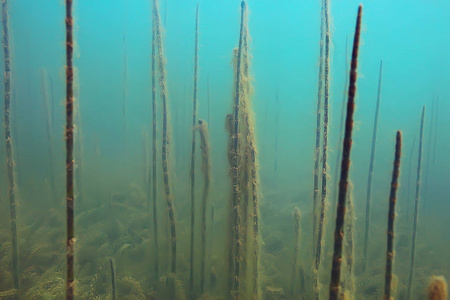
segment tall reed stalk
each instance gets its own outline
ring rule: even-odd
[[[240,275],[241,246],[240,235],[240,229],[239,229],[241,221],[240,214],[240,207],[241,203],[240,194],[240,181],[239,170],[240,166],[239,161],[240,150],[239,143],[239,113],[241,89],[241,67],[243,48],[244,29],[245,25],[246,7],[245,1],[241,1],[241,19],[239,41],[238,52],[237,50],[235,94],[232,123],[232,152],[231,156],[232,168],[231,168],[233,191],[232,210],[232,232],[234,248],[233,259],[233,267],[232,278],[233,284],[231,294],[235,299],[239,299]]]
[[[370,220],[371,195],[372,191],[372,185],[374,169],[374,164],[376,147],[377,131],[378,125],[379,111],[381,96],[382,72],[382,60],[380,63],[379,76],[378,89],[376,107],[373,128],[372,142],[371,151],[370,162],[368,176],[368,180],[366,196],[365,226],[364,243],[364,247],[363,269],[365,270],[367,266],[367,257],[369,236]]]
[[[197,3],[196,13],[195,32],[194,55],[194,73],[193,96],[193,102],[192,125],[192,133],[191,156],[190,181],[191,205],[191,215],[190,226],[191,230],[190,243],[190,271],[189,286],[191,293],[193,293],[194,285],[194,251],[195,229],[195,163],[196,141],[195,137],[196,133],[195,129],[197,125],[197,106],[198,98],[197,100],[198,78],[198,17],[199,7]]]
[[[353,46],[351,64],[349,85],[347,109],[343,147],[341,166],[341,172],[339,186],[339,190],[334,237],[334,244],[330,285],[329,294],[329,300],[337,300],[339,296],[339,288],[342,257],[342,249],[344,234],[343,229],[345,217],[345,209],[347,194],[349,169],[350,167],[350,157],[352,142],[353,120],[353,116],[355,105],[356,84],[357,76],[358,55],[361,27],[362,9],[362,5],[360,5],[358,11]]]
[[[395,157],[393,166],[393,170],[390,193],[389,203],[388,220],[387,241],[386,262],[385,279],[384,300],[391,300],[391,292],[392,270],[394,255],[394,248],[393,244],[394,240],[394,232],[395,210],[395,206],[397,199],[398,179],[400,172],[400,165],[402,142],[402,135],[400,131],[397,131],[396,139],[395,152]]]
[[[115,265],[114,261],[112,257],[110,257],[109,260],[110,264],[111,276],[111,284],[112,300],[115,300],[116,298],[116,282],[115,269]]]
[[[325,214],[327,195],[327,185],[328,167],[327,163],[328,145],[328,123],[329,115],[328,117],[329,109],[329,63],[330,41],[329,18],[329,13],[328,0],[323,0],[324,34],[325,42],[324,63],[324,76],[323,80],[324,84],[324,103],[323,110],[324,108],[323,131],[322,154],[322,173],[321,196],[320,207],[319,224],[317,241],[315,263],[315,269],[316,275],[319,269],[321,258],[321,252],[323,240],[323,235],[325,219]]]
[[[49,91],[51,91],[50,89],[47,72],[43,69],[40,70],[41,84],[41,91],[43,103],[44,112],[46,121],[46,131],[48,147],[48,154],[50,174],[51,197],[53,198],[52,201],[55,201],[55,182],[53,148],[53,111],[52,100]]]
[[[157,173],[156,168],[157,158],[157,149],[156,145],[157,131],[156,98],[156,32],[155,27],[156,29],[155,19],[156,18],[152,17],[152,53],[151,60],[152,68],[151,72],[152,90],[152,173],[149,177],[151,180],[152,188],[153,224],[154,251],[155,259],[155,275],[157,279],[159,276],[159,250],[158,227],[157,204]]]
[[[421,181],[422,155],[423,147],[423,136],[425,117],[425,106],[423,106],[422,113],[419,135],[418,160],[417,169],[416,192],[415,197],[415,202],[414,217],[412,235],[412,241],[410,261],[410,266],[408,282],[407,289],[407,299],[411,299],[412,283],[414,275],[415,259],[416,238],[419,208],[420,195]]]
[[[202,171],[204,179],[204,185],[202,198],[201,217],[201,267],[200,286],[200,290],[202,294],[204,293],[205,283],[206,255],[206,236],[207,228],[206,224],[207,218],[206,219],[207,209],[207,202],[209,194],[209,191],[211,176],[210,145],[209,140],[208,124],[203,120],[199,120],[197,130],[199,131],[202,162]]]
[[[74,76],[73,63],[73,47],[74,43],[73,36],[73,25],[72,8],[73,0],[65,0],[66,8],[66,16],[65,20],[66,26],[66,126],[65,130],[66,146],[66,208],[67,230],[67,238],[66,243],[67,249],[66,253],[67,259],[66,292],[66,299],[70,300],[74,298],[74,246],[75,242],[74,231],[74,187],[73,182],[74,160],[73,156],[74,136],[73,111],[74,100],[73,87]]]
[[[2,10],[3,39],[4,61],[4,119],[6,150],[6,162],[8,182],[8,190],[10,206],[10,217],[12,237],[12,272],[15,290],[19,290],[19,266],[18,243],[16,219],[15,181],[14,174],[13,147],[12,143],[10,123],[11,123],[10,111],[11,107],[11,62],[9,36],[9,25],[8,2],[7,0],[1,0]],[[15,294],[15,298],[17,299],[17,294]]]
[[[164,186],[165,199],[167,204],[170,225],[171,243],[171,258],[170,269],[172,274],[176,274],[176,258],[177,250],[176,227],[176,223],[174,213],[174,206],[170,188],[169,175],[169,144],[168,103],[168,94],[166,82],[166,74],[164,54],[162,40],[161,26],[159,10],[158,0],[153,0],[153,7],[154,9],[153,14],[155,27],[156,41],[158,52],[158,59],[159,79],[163,110],[162,139],[162,167]]]
[[[316,118],[316,132],[315,147],[314,170],[314,180],[313,203],[313,238],[312,244],[313,254],[314,258],[316,254],[316,250],[317,222],[317,207],[319,192],[319,176],[320,154],[321,123],[322,96],[323,88],[323,84],[324,46],[324,37],[325,33],[324,26],[324,2],[322,1],[321,17],[320,36],[320,47],[319,62],[318,85],[317,99]],[[314,268],[315,270],[315,263]]]
[[[409,153],[408,172],[408,179],[407,196],[405,200],[406,204],[406,219],[409,220],[410,204],[410,200],[411,184],[412,162],[413,154],[415,146],[416,140],[416,136],[415,136],[412,143],[411,149]]]

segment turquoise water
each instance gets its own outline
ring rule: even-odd
[[[147,0],[121,1],[74,1],[75,35],[75,89],[77,106],[75,232],[77,243],[75,258],[76,298],[81,299],[111,299],[109,256],[116,261],[118,299],[170,299],[170,286],[175,282],[176,298],[225,299],[230,295],[228,287],[231,184],[225,118],[233,109],[233,50],[239,42],[240,1],[199,0],[199,39],[198,118],[208,121],[211,149],[212,178],[207,207],[206,272],[205,293],[200,292],[200,213],[203,185],[200,151],[197,147],[194,292],[189,290],[190,182],[195,16],[196,1],[160,0],[160,9],[170,108],[170,176],[177,227],[177,274],[170,275],[170,235],[161,169],[161,100],[158,100],[157,167],[160,273],[154,273],[155,251],[149,189],[152,153],[151,69],[152,3]],[[381,299],[383,295],[388,201],[396,130],[403,131],[403,151],[397,207],[394,268],[396,298],[405,300],[409,269],[421,107],[426,106],[420,206],[417,236],[416,259],[412,299],[423,299],[431,276],[450,277],[449,199],[447,185],[450,179],[450,120],[450,76],[449,3],[441,0],[429,1],[364,1],[350,177],[354,207],[354,299]],[[248,0],[251,97],[257,151],[259,208],[259,299],[313,299],[313,181],[321,5],[320,1],[286,1]],[[64,299],[65,263],[65,148],[64,138],[65,108],[65,34],[63,1],[36,1],[14,0],[9,2],[9,18],[12,65],[12,137],[17,199],[17,226],[19,246],[20,299]],[[341,106],[345,98],[345,83],[352,45],[358,1],[330,1],[330,111],[326,213],[323,255],[318,275],[320,298],[328,299],[335,213],[337,156],[342,143],[340,134]],[[11,241],[7,174],[3,170],[0,175],[0,293],[14,288],[11,271]],[[367,183],[380,59],[383,63],[381,101],[372,190],[370,234],[367,268],[363,271],[363,250]],[[291,276],[295,243],[293,211],[296,206],[301,210],[298,274]],[[247,299],[252,286],[244,278],[241,299]],[[0,169],[6,170],[5,159],[0,159]],[[0,147],[0,157],[5,157],[5,147]],[[48,136],[47,119],[52,120]]]

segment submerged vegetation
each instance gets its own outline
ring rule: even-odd
[[[246,1],[241,2],[239,18],[234,37],[235,48],[228,49],[230,59],[228,111],[216,111],[217,84],[201,72],[202,53],[199,38],[204,23],[199,18],[202,6],[198,4],[189,13],[194,21],[193,56],[192,98],[183,94],[183,103],[169,101],[169,92],[173,86],[167,70],[171,62],[165,42],[166,10],[160,10],[159,0],[151,0],[149,59],[147,84],[151,90],[147,98],[146,124],[140,137],[138,164],[130,166],[137,177],[116,181],[101,177],[107,172],[119,173],[123,171],[109,158],[104,157],[96,136],[94,154],[83,149],[90,140],[81,134],[81,113],[78,90],[84,83],[78,80],[75,40],[78,18],[73,16],[73,0],[65,0],[65,83],[54,81],[45,68],[40,68],[37,76],[41,94],[46,155],[48,174],[22,183],[17,179],[26,169],[16,167],[15,123],[11,120],[12,94],[11,82],[15,74],[11,69],[8,0],[2,0],[4,80],[4,111],[6,174],[3,192],[0,197],[0,299],[271,299],[426,299],[447,299],[448,264],[442,254],[448,249],[448,242],[435,248],[430,238],[442,239],[442,231],[423,241],[419,216],[421,194],[422,158],[426,154],[426,177],[431,185],[433,164],[437,154],[438,102],[434,102],[431,124],[425,148],[425,105],[422,109],[417,154],[413,143],[407,156],[409,165],[400,172],[403,137],[416,134],[407,130],[397,131],[395,142],[394,160],[393,170],[383,175],[390,178],[390,194],[387,183],[380,193],[372,192],[381,92],[382,64],[380,70],[372,138],[362,141],[371,145],[366,198],[362,200],[353,193],[361,181],[352,172],[359,117],[355,107],[367,107],[367,101],[358,101],[358,62],[366,58],[360,48],[364,25],[361,4],[358,9],[349,66],[345,49],[346,74],[339,132],[334,136],[331,114],[335,96],[331,93],[332,51],[330,0],[321,0],[317,98],[307,100],[316,106],[314,136],[308,159],[314,167],[310,185],[287,186],[282,184],[284,161],[293,164],[300,155],[284,158],[281,153],[292,146],[281,138],[285,117],[278,109],[284,104],[277,87],[273,112],[265,105],[264,134],[260,133],[257,120],[260,114],[256,92],[259,86],[253,76],[250,11]],[[119,114],[123,119],[120,125],[126,136],[137,130],[129,112],[133,107],[133,90],[128,86],[133,80],[132,57],[128,48],[135,37],[131,34],[124,37],[125,68]],[[64,88],[64,146],[57,152],[58,117],[55,113],[55,90],[58,83]],[[414,155],[418,155],[413,219],[409,218],[411,175]],[[268,130],[273,134],[275,156],[269,167],[263,163],[265,145],[271,143]],[[428,266],[416,267],[416,257],[430,255],[437,253]],[[338,139],[337,164],[329,165],[334,152],[330,144]],[[378,141],[394,142],[381,125]],[[107,146],[134,151],[127,137],[124,144]],[[381,199],[382,213],[371,208],[371,200]],[[276,184],[264,182],[265,171],[277,177]],[[398,192],[402,176],[407,179],[405,193]],[[30,207],[28,200],[16,205],[25,195],[38,204]],[[216,169],[225,169],[223,177],[215,176]],[[180,117],[182,110],[189,116],[189,121]],[[205,90],[200,85],[202,76],[206,78]],[[170,119],[170,111],[174,111],[175,119]],[[8,194],[9,202],[5,203],[4,194]],[[332,199],[330,189],[337,191]],[[221,134],[223,143],[216,143]]]

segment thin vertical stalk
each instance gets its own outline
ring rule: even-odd
[[[419,203],[420,199],[421,177],[422,160],[423,142],[423,136],[425,117],[425,106],[423,106],[422,113],[420,129],[419,138],[418,158],[417,171],[416,190],[415,201],[414,220],[412,234],[412,241],[410,261],[410,267],[408,283],[407,288],[407,299],[411,299],[412,282],[414,276],[415,256],[416,238],[418,218]]]
[[[212,124],[209,122],[211,122],[210,115],[210,89],[209,78],[209,74],[207,77],[207,120],[208,124]],[[210,129],[211,131],[211,128]]]
[[[152,175],[148,177],[152,182],[152,193],[153,215],[153,228],[155,263],[155,275],[157,279],[159,276],[159,251],[158,228],[157,205],[157,182],[156,159],[157,155],[156,138],[157,119],[156,114],[156,40],[155,19],[153,16],[152,21],[152,55],[151,60],[152,68],[151,72],[152,90]]]
[[[274,168],[275,176],[278,168],[278,135],[280,131],[278,130],[279,126],[279,111],[280,113],[279,104],[279,93],[277,89],[276,93],[275,102],[275,141],[274,145],[275,151],[274,157],[275,156],[274,164]]]
[[[53,162],[53,136],[52,132],[53,128],[52,121],[53,107],[49,105],[51,105],[51,101],[49,93],[48,74],[44,69],[40,69],[41,83],[41,91],[43,103],[44,112],[46,121],[46,131],[48,147],[48,154],[50,174],[50,180],[51,192],[50,194],[53,199],[50,200],[56,201],[54,194],[56,189],[55,186],[54,163]]]
[[[435,129],[433,145],[433,165],[435,162],[437,151],[437,147],[436,149],[437,144],[438,130],[439,129],[438,124],[439,106],[439,96],[437,96],[436,101],[436,107],[434,123],[435,123]]]
[[[327,173],[328,135],[329,91],[329,61],[330,41],[329,18],[329,13],[328,0],[324,0],[324,13],[323,11],[324,19],[324,33],[325,43],[324,66],[324,107],[323,132],[322,155],[322,186],[320,207],[319,224],[317,242],[316,251],[315,270],[317,275],[320,266],[322,243],[322,238],[324,229],[326,200],[327,194]]]
[[[200,143],[202,162],[202,171],[204,179],[204,185],[202,198],[201,217],[201,267],[200,286],[200,290],[202,294],[204,293],[205,279],[206,257],[206,219],[207,203],[209,192],[211,173],[210,152],[210,148],[208,126],[207,122],[199,119],[197,128],[199,132],[200,138]]]
[[[406,217],[408,221],[409,219],[410,205],[410,201],[411,181],[411,175],[412,163],[413,153],[415,145],[416,139],[416,135],[413,140],[413,141],[410,152],[409,153],[408,174],[408,179],[407,196],[405,200],[406,202]]]
[[[378,89],[376,107],[374,120],[371,151],[370,162],[369,166],[368,179],[367,189],[366,196],[365,229],[364,242],[364,247],[363,269],[365,270],[367,266],[367,256],[369,235],[370,221],[371,194],[372,190],[372,185],[374,169],[374,163],[376,147],[377,132],[380,102],[381,98],[382,70],[382,60],[380,63]]]
[[[397,131],[396,139],[395,152],[395,157],[393,166],[393,170],[390,193],[389,204],[388,219],[387,242],[386,260],[385,281],[384,300],[391,300],[391,290],[392,272],[392,268],[394,256],[394,249],[393,245],[394,237],[395,206],[397,199],[396,195],[398,187],[398,179],[400,171],[401,148],[402,146],[402,135],[400,131]]]
[[[361,27],[362,9],[362,5],[360,5],[358,11],[353,46],[350,74],[350,79],[348,95],[347,112],[345,126],[345,130],[341,166],[341,176],[339,184],[339,193],[337,206],[336,221],[334,236],[334,246],[329,294],[329,300],[337,300],[339,295],[339,289],[342,255],[342,249],[344,234],[343,229],[345,217],[345,209],[348,185],[348,179],[350,164],[350,158],[352,142],[353,120],[353,116],[355,105],[354,101],[356,92],[357,69],[358,61],[358,55]]]
[[[15,290],[19,290],[19,267],[18,244],[16,220],[15,184],[14,174],[13,148],[12,144],[10,123],[11,123],[10,111],[11,107],[11,63],[9,39],[9,29],[8,0],[2,0],[1,5],[2,5],[3,37],[4,63],[4,105],[5,131],[6,153],[6,162],[8,181],[8,189],[10,205],[10,214],[12,238],[12,271]],[[17,300],[17,293],[15,297]]]
[[[73,47],[74,43],[73,38],[73,27],[72,8],[73,0],[66,0],[66,17],[65,21],[66,25],[66,126],[65,130],[66,146],[66,206],[67,228],[67,252],[67,260],[66,295],[66,299],[70,300],[74,298],[74,246],[75,242],[74,233],[74,193],[73,176],[74,166],[73,149],[74,141],[73,136],[74,132],[73,115],[73,105],[74,101],[73,92],[73,81],[74,77],[73,64]]]
[[[170,189],[169,174],[169,166],[168,162],[169,158],[169,151],[168,147],[169,141],[168,130],[169,132],[168,117],[168,94],[166,82],[166,74],[161,28],[158,0],[153,1],[155,27],[156,35],[156,41],[158,52],[158,63],[160,87],[163,109],[162,140],[162,166],[165,198],[169,217],[171,240],[171,273],[176,274],[176,256],[177,250],[176,227],[176,223],[174,213],[174,207]]]
[[[433,132],[435,120],[435,98],[432,99],[431,110],[430,123],[428,134],[428,139],[426,147],[426,164],[425,177],[424,190],[423,205],[424,215],[427,211],[428,194],[428,190],[429,192],[428,185],[430,173],[430,165],[432,150],[433,152],[432,146],[432,142]]]
[[[301,233],[300,220],[301,215],[300,213],[300,209],[296,207],[293,212],[294,220],[295,237],[294,241],[295,241],[294,247],[293,258],[293,269],[291,281],[291,288],[290,288],[292,297],[295,297],[296,291],[297,282],[298,266],[299,247],[300,239],[300,231]]]
[[[127,42],[127,34],[124,34],[123,42],[124,50],[124,68],[123,89],[123,105],[122,109],[123,117],[123,122],[124,134],[126,137],[127,125],[127,112],[128,96],[129,92],[128,88],[129,74],[129,65],[128,61]]]
[[[112,257],[109,258],[111,274],[111,278],[112,296],[112,300],[115,300],[116,298],[116,284],[115,269],[115,265],[114,261]]]
[[[323,68],[324,61],[323,57],[324,49],[324,2],[322,2],[321,16],[320,35],[320,47],[319,62],[318,85],[317,99],[316,120],[316,134],[315,147],[314,170],[314,180],[313,203],[313,239],[312,243],[313,255],[315,256],[316,252],[316,248],[317,222],[317,206],[319,191],[319,175],[320,153],[321,124],[322,95],[323,87]]]
[[[239,299],[240,272],[240,259],[241,261],[240,240],[240,187],[239,162],[239,114],[241,87],[241,65],[243,46],[243,42],[245,22],[246,3],[242,0],[241,5],[241,15],[239,43],[237,55],[236,70],[236,83],[233,118],[232,130],[233,134],[232,139],[232,175],[233,193],[232,210],[233,208],[232,217],[232,231],[234,246],[234,257],[233,262],[234,268],[233,277],[234,285],[232,288],[232,295],[235,299]]]
[[[195,32],[194,55],[194,76],[193,99],[192,128],[191,161],[190,175],[191,211],[191,215],[190,226],[191,230],[190,243],[190,269],[189,286],[191,293],[193,293],[194,285],[194,249],[195,227],[195,163],[196,141],[195,137],[196,133],[195,128],[197,124],[197,100],[198,68],[198,17],[199,7],[197,3],[196,13]]]

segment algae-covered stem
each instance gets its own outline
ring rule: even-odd
[[[323,123],[323,131],[322,154],[322,177],[320,209],[319,224],[317,242],[316,250],[315,271],[318,272],[321,258],[322,240],[325,218],[325,208],[327,196],[327,175],[328,133],[329,91],[329,61],[330,41],[329,18],[329,13],[328,0],[324,0],[323,6],[324,12],[323,11],[324,21],[325,52],[323,64],[324,64],[324,75],[323,79],[324,85],[324,101],[323,112],[324,116]]]
[[[109,260],[110,264],[111,276],[111,284],[112,300],[115,300],[116,298],[116,282],[115,269],[115,265],[114,261],[112,257],[110,257]]]
[[[393,266],[394,250],[393,244],[394,238],[394,232],[395,210],[395,206],[397,199],[398,179],[400,171],[400,165],[402,142],[402,135],[400,131],[397,131],[396,139],[395,152],[395,157],[393,166],[393,170],[390,193],[389,204],[388,219],[387,242],[386,262],[385,279],[384,300],[390,300],[391,298],[392,264]]]
[[[153,16],[152,21],[152,55],[151,60],[152,68],[151,72],[152,90],[152,175],[148,178],[152,180],[152,193],[153,215],[153,224],[154,242],[155,250],[154,248],[155,262],[155,275],[157,279],[159,276],[159,253],[158,230],[157,203],[157,186],[156,157],[157,153],[156,140],[156,128],[157,124],[156,109],[156,40],[155,19]]]
[[[204,185],[202,198],[201,215],[201,267],[200,286],[200,290],[202,294],[204,292],[205,280],[206,256],[206,233],[207,229],[206,224],[206,219],[207,203],[209,192],[211,173],[210,152],[210,148],[208,126],[207,122],[202,120],[198,120],[198,124],[197,128],[199,132],[202,163],[202,171],[204,179]]]
[[[244,26],[246,5],[245,1],[241,1],[241,18],[239,42],[237,57],[236,78],[236,86],[235,93],[233,125],[232,150],[232,173],[233,195],[232,207],[233,211],[232,216],[232,227],[234,247],[234,257],[233,261],[234,267],[234,272],[233,276],[234,284],[233,289],[235,298],[239,298],[239,270],[241,257],[240,256],[240,244],[241,242],[239,238],[240,234],[239,225],[240,227],[240,217],[239,213],[240,199],[239,191],[240,193],[239,162],[239,117],[240,95],[241,65],[241,61],[243,46]]]
[[[324,20],[323,22],[324,14],[324,3],[322,2],[321,16],[320,37],[320,47],[319,62],[318,85],[317,103],[316,116],[316,135],[315,148],[314,171],[314,180],[313,203],[313,240],[312,244],[313,254],[315,257],[316,250],[315,248],[316,244],[316,240],[315,240],[317,232],[317,206],[319,191],[319,175],[320,153],[321,122],[322,95],[323,85],[323,72],[324,34]]]
[[[348,184],[348,179],[350,164],[350,157],[352,142],[353,120],[353,116],[355,105],[354,101],[356,92],[357,69],[358,59],[358,52],[361,28],[362,9],[362,5],[360,5],[358,11],[353,46],[350,74],[350,78],[348,94],[347,112],[345,126],[345,132],[344,136],[340,178],[335,230],[334,235],[334,246],[329,294],[329,300],[337,300],[339,295],[339,288],[341,268],[342,249],[344,234],[343,229],[345,214],[345,209]]]
[[[74,246],[75,242],[74,233],[74,197],[73,174],[74,169],[73,148],[73,135],[74,131],[73,118],[73,104],[74,100],[73,91],[73,80],[74,76],[73,71],[73,35],[72,0],[66,0],[66,17],[65,21],[66,27],[66,126],[65,130],[66,146],[66,205],[67,227],[67,262],[66,295],[66,299],[74,299]]]
[[[8,13],[8,0],[2,0],[3,41],[4,57],[4,106],[6,153],[6,163],[8,179],[8,188],[10,204],[10,213],[12,237],[12,271],[14,283],[14,289],[19,290],[19,268],[18,245],[16,222],[15,195],[14,167],[13,156],[13,150],[11,136],[10,119],[11,97],[11,71],[10,64],[11,60],[10,55]]]
[[[425,106],[423,106],[419,136],[418,156],[417,173],[416,188],[415,201],[414,218],[412,234],[412,241],[410,263],[410,267],[408,283],[407,288],[407,298],[405,299],[410,299],[411,294],[412,284],[414,274],[415,258],[416,237],[418,218],[419,202],[420,198],[421,178],[422,157],[423,145],[423,136],[425,117]]]
[[[195,226],[195,163],[196,141],[195,137],[196,133],[195,128],[197,124],[197,106],[198,98],[197,100],[198,70],[198,17],[199,7],[197,3],[196,11],[195,32],[194,55],[194,72],[193,95],[193,102],[192,125],[192,132],[191,163],[190,172],[191,214],[190,226],[191,230],[190,243],[190,272],[189,287],[192,294],[194,287],[194,248]]]
[[[376,107],[374,120],[372,140],[370,162],[369,166],[368,179],[367,189],[366,196],[365,229],[364,242],[364,248],[363,269],[365,270],[367,263],[367,255],[369,235],[370,217],[371,197],[373,176],[374,170],[374,163],[376,147],[377,132],[379,113],[380,102],[381,96],[382,72],[382,60],[380,63],[379,76],[378,89]]]
[[[166,83],[166,73],[161,30],[160,17],[158,4],[158,0],[154,0],[154,12],[156,36],[156,41],[158,52],[158,63],[159,73],[160,89],[163,107],[162,141],[162,163],[164,186],[164,190],[168,211],[170,225],[171,241],[171,273],[176,274],[176,254],[177,250],[176,229],[173,200],[171,194],[169,180],[169,168],[168,164],[169,156],[169,151],[168,146],[169,142],[168,131],[169,131],[168,124],[168,93]]]

